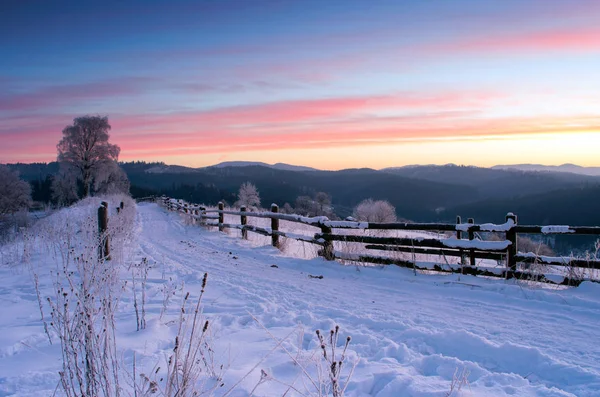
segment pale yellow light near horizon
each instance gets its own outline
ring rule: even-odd
[[[451,163],[487,167],[500,164],[511,164],[532,163],[550,165],[573,163],[583,166],[600,166],[600,131],[579,133],[523,134],[518,135],[458,137],[426,140],[401,140],[384,143],[347,146],[318,149],[286,149],[255,151],[241,151],[195,155],[191,154],[167,157],[159,160],[169,164],[177,164],[197,167],[210,165],[225,161],[259,161],[272,164],[277,162],[314,167],[319,169],[334,170],[349,168],[371,168],[376,169],[413,164],[446,164]]]

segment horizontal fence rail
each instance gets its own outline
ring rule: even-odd
[[[222,201],[215,210],[172,198],[162,197],[155,200],[167,209],[181,213],[203,226],[217,227],[221,231],[228,229],[239,229],[243,238],[247,239],[250,232],[270,237],[273,247],[280,247],[280,236],[320,246],[318,254],[328,260],[339,260],[398,266],[419,270],[507,278],[515,278],[564,285],[578,285],[584,279],[565,275],[560,279],[557,275],[538,274],[527,270],[532,264],[587,269],[600,270],[600,260],[596,258],[550,257],[530,252],[524,253],[518,251],[518,234],[531,234],[552,235],[563,234],[600,236],[600,227],[555,225],[540,226],[518,225],[516,214],[508,213],[504,224],[485,223],[477,225],[472,217],[464,224],[458,216],[455,223],[414,223],[400,222],[382,223],[357,221],[350,219],[341,221],[329,219],[323,216],[310,217],[293,214],[281,214],[276,204],[272,204],[270,211],[248,211],[244,206],[238,211],[224,208]],[[343,252],[334,248],[335,243],[359,243],[365,251],[412,254],[412,260],[361,253]],[[401,237],[375,236],[366,231],[393,231],[444,232],[444,237]],[[279,221],[298,223],[320,229],[311,236],[279,230]],[[504,241],[484,241],[477,236],[481,231],[505,235]],[[271,227],[261,227],[247,224],[248,217],[271,219]],[[432,255],[444,258],[444,263],[418,261],[416,255]],[[487,267],[477,266],[477,259],[503,263],[502,267]],[[223,215],[240,216],[240,223],[225,223]],[[460,264],[449,263],[447,257],[460,258]],[[347,234],[353,231],[361,234]]]

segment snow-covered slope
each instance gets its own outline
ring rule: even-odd
[[[231,396],[258,396],[281,396],[293,385],[287,395],[317,395],[307,374],[316,379],[314,364],[320,356],[314,333],[316,329],[327,331],[338,324],[343,336],[352,335],[346,370],[353,361],[357,365],[346,390],[346,396],[600,396],[600,348],[597,342],[600,319],[600,285],[585,283],[577,289],[555,290],[481,278],[414,274],[409,270],[392,267],[358,268],[316,258],[308,260],[285,257],[271,246],[255,247],[251,243],[185,223],[176,213],[168,213],[154,204],[139,204],[137,222],[139,246],[135,247],[135,259],[146,258],[152,266],[148,279],[147,328],[137,332],[132,299],[125,284],[117,318],[118,344],[125,368],[130,367],[134,350],[138,361],[138,371],[149,371],[173,349],[174,319],[184,292],[198,296],[203,272],[208,272],[208,286],[204,301],[204,313],[211,320],[216,361],[227,367],[218,396],[233,388]],[[32,252],[30,264],[0,267],[0,308],[0,396],[51,396],[57,385],[61,351],[54,345],[50,347],[39,319],[40,311],[30,276],[32,268],[40,272],[53,265],[41,245]],[[161,318],[165,297],[174,291],[166,314]],[[21,250],[22,246],[2,247],[5,255]],[[278,347],[275,339],[287,338]],[[127,270],[122,273],[123,283],[128,278]],[[348,372],[344,370],[340,379],[344,381]]]

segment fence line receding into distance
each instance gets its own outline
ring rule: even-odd
[[[463,224],[458,216],[456,223],[405,223],[401,222],[385,223],[361,222],[352,220],[334,221],[322,216],[312,217],[280,213],[277,205],[273,203],[269,211],[248,211],[244,206],[238,211],[225,209],[223,202],[219,203],[216,210],[174,199],[163,197],[157,201],[167,209],[184,214],[201,225],[217,227],[220,232],[226,229],[240,229],[242,238],[248,239],[248,231],[271,237],[272,246],[280,247],[280,237],[306,242],[319,246],[318,254],[328,261],[336,259],[385,265],[394,265],[418,270],[477,275],[509,279],[513,278],[564,285],[578,285],[585,279],[570,272],[560,275],[531,271],[532,264],[591,271],[600,270],[600,258],[549,257],[530,252],[524,253],[518,251],[517,234],[541,234],[600,235],[600,226],[538,226],[518,225],[516,214],[508,213],[504,224],[483,223],[477,225],[471,217]],[[334,242],[360,243],[366,251],[392,252],[413,254],[410,259],[363,253],[350,253],[334,249]],[[367,235],[368,230],[382,231],[441,232],[446,234],[445,238],[425,237],[396,237]],[[319,228],[320,232],[311,236],[279,230],[279,220],[307,225]],[[477,232],[489,232],[504,235],[506,239],[498,241],[484,241],[477,238]],[[271,227],[260,227],[248,224],[248,217],[271,219]],[[433,255],[443,257],[444,263],[418,261],[415,255]],[[503,266],[477,266],[476,259],[495,261]],[[240,216],[240,223],[225,223],[224,215]],[[446,257],[459,257],[460,263],[450,263]],[[359,234],[343,234],[349,231],[359,232]]]

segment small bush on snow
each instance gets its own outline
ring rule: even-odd
[[[260,207],[260,196],[258,190],[255,185],[249,182],[241,184],[238,194],[238,199],[234,205],[237,207],[245,206],[249,209],[255,209]]]
[[[374,200],[371,198],[364,200],[355,207],[353,213],[353,217],[360,221],[384,223],[389,222],[395,222],[397,219],[395,208],[387,201],[383,200]]]

